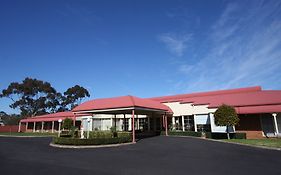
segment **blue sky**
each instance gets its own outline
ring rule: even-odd
[[[193,92],[261,85],[265,89],[281,89],[281,1],[264,0],[238,1],[217,0],[207,1],[164,0],[114,1],[93,1],[67,1],[55,0],[42,1],[0,0],[0,59],[1,63],[0,76],[0,90],[5,89],[12,81],[20,81],[27,77],[36,78],[50,82],[58,91],[63,92],[68,88],[77,84],[82,85],[90,91],[92,98],[109,97],[132,94],[141,97],[148,97]],[[7,99],[0,99],[0,109],[10,113],[16,112],[7,106],[11,101]]]

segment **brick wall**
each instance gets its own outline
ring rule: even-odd
[[[17,125],[8,125],[6,126],[0,126],[0,132],[18,132],[18,130],[19,126]],[[26,128],[25,125],[21,125],[21,132],[25,132]]]
[[[247,140],[248,139],[254,139],[263,138],[262,129],[260,119],[260,115],[256,114],[252,114],[250,115],[239,115],[239,119],[240,119],[239,123],[235,128],[237,132],[242,132],[246,133]]]

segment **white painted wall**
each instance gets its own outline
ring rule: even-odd
[[[210,116],[211,130],[213,132],[223,133],[227,132],[227,127],[225,126],[217,126],[215,123],[214,115],[215,114],[211,113],[208,115]],[[230,132],[234,132],[235,130],[235,128],[233,127],[228,127],[229,131]]]
[[[195,131],[197,131],[197,124],[210,124],[211,126],[211,131],[214,132],[226,132],[226,126],[217,126],[215,125],[213,113],[218,109],[216,108],[209,109],[208,106],[209,105],[195,105],[195,106],[191,103],[186,103],[182,104],[179,102],[172,102],[170,103],[162,103],[170,107],[173,112],[173,116],[177,116],[177,117],[185,115],[194,115],[194,119]],[[233,127],[229,127],[229,132],[234,132],[235,130],[235,128]],[[280,128],[281,126],[281,116],[280,118]]]
[[[169,103],[162,103],[170,107],[174,114],[172,115],[175,116],[191,115],[198,114],[206,114],[211,113],[216,111],[216,108],[209,109],[208,106],[209,105],[197,105],[195,106],[191,104],[193,103],[186,103],[182,104],[178,102],[173,102]]]
[[[189,115],[193,115],[194,111],[193,112],[193,107],[191,103],[180,104],[179,102],[173,102],[169,103],[162,103],[170,107],[174,114],[172,115],[175,116]]]

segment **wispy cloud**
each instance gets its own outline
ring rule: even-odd
[[[209,36],[206,40],[205,44],[210,46],[207,52],[194,64],[189,63],[178,65],[178,72],[182,74],[185,81],[184,85],[180,80],[183,91],[196,91],[231,88],[244,86],[261,85],[266,88],[281,88],[281,75],[280,71],[281,63],[281,23],[280,19],[281,11],[281,1],[256,1],[251,4],[245,4],[231,3],[226,6],[225,9],[215,23],[210,27]],[[177,83],[175,88],[179,88]]]
[[[167,33],[159,36],[159,40],[165,44],[168,49],[171,53],[176,55],[177,56],[182,56],[187,48],[187,45],[191,38],[192,38],[192,34],[188,34],[178,35],[171,33]]]

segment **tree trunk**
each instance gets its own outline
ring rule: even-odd
[[[226,126],[227,128],[226,127],[227,133],[227,139],[230,139],[229,128],[230,127]]]

